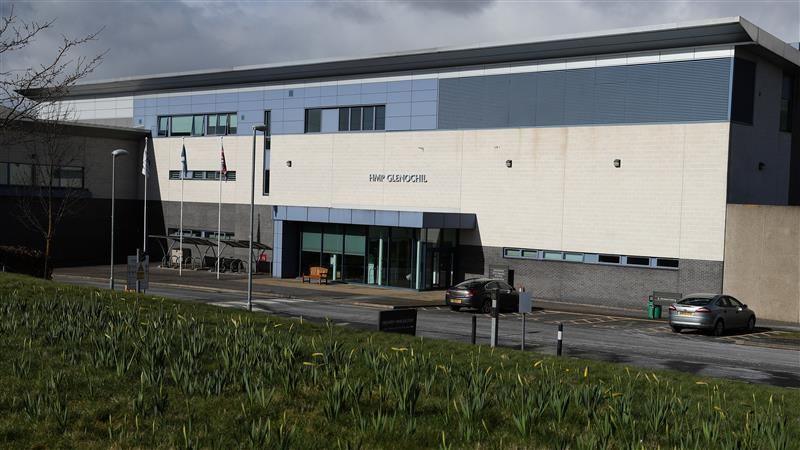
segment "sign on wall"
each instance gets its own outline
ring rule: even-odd
[[[369,174],[369,182],[384,183],[427,183],[426,174]]]

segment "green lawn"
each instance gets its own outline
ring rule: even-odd
[[[117,448],[412,448],[800,448],[800,391],[703,378],[672,372],[650,372],[626,366],[568,358],[558,359],[530,353],[346,329],[157,298],[63,285],[2,273],[0,287],[0,448],[112,447]]]

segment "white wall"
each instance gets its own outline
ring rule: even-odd
[[[478,221],[478,233],[463,233],[464,243],[485,245],[685,258],[722,261],[723,253],[728,136],[728,123],[504,129],[489,130],[286,135],[272,136],[272,176],[270,204],[354,208],[475,213]],[[370,183],[370,173],[416,173],[426,175],[428,183]],[[178,138],[169,150],[177,162],[180,146]],[[191,195],[207,197],[215,185]],[[613,159],[622,159],[622,168],[613,168]],[[248,198],[238,191],[235,198],[245,203]],[[511,170],[504,165],[507,159],[514,161]],[[171,182],[171,198],[178,182]]]
[[[216,171],[220,169],[220,137],[193,137],[184,139],[177,138],[153,138],[154,165],[157,179],[158,192],[150,198],[168,201],[181,201],[181,180],[169,180],[169,170],[181,170],[180,156],[182,144],[186,147],[188,170]],[[228,171],[236,171],[236,181],[223,182],[222,191],[222,202],[227,203],[249,204],[250,193],[252,141],[252,136],[226,136],[223,140]],[[196,202],[217,203],[219,198],[219,183],[211,180],[187,180],[183,181],[183,197],[185,202]],[[263,137],[258,136],[257,140],[256,161],[256,189],[255,204],[269,204],[268,197],[262,195],[263,171]],[[151,180],[151,190],[155,186]]]

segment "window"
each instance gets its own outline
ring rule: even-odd
[[[781,96],[780,105],[780,131],[787,132],[792,132],[792,114],[793,104],[792,100],[794,93],[794,88],[795,80],[790,74],[784,73],[783,75]]]
[[[171,119],[170,136],[191,136],[192,131],[193,127],[193,116],[173,116]]]
[[[731,121],[753,125],[754,96],[755,88],[756,63],[740,58],[734,58],[733,89],[731,103]]]
[[[583,262],[585,256],[581,253],[565,253],[564,255],[564,259],[565,261],[576,262]]]
[[[523,249],[522,252],[522,256],[523,258],[534,259],[538,259],[538,250],[533,250]]]
[[[679,261],[676,259],[657,258],[656,262],[656,266],[658,267],[667,268],[673,268],[677,269],[679,266]]]
[[[504,249],[504,257],[518,258],[522,257],[522,250],[518,249],[515,249],[508,248]]]
[[[305,126],[305,133],[321,132],[322,116],[322,109],[317,108],[317,109],[306,109]]]
[[[736,299],[732,297],[727,297],[732,307],[736,307],[738,308],[743,306],[743,304],[739,301]]]
[[[339,108],[339,131],[360,131],[385,130],[385,106],[381,105],[367,106],[347,107]]]
[[[220,171],[187,171],[186,180],[205,180],[218,181],[220,176]],[[181,180],[181,170],[169,170],[169,180]],[[236,171],[230,171],[223,177],[223,181],[236,181]]]
[[[266,128],[264,134],[264,150],[270,150],[271,146],[271,111],[265,111],[264,116],[264,124]]]
[[[549,251],[544,251],[543,254],[543,259],[548,260],[561,260],[563,259],[563,255],[561,252]]]
[[[599,255],[598,258],[598,262],[602,263],[611,264],[619,264],[621,258],[617,255]]]
[[[9,163],[9,185],[25,186],[29,186],[33,184],[33,166],[29,164]]]
[[[0,162],[0,185],[8,185],[9,183],[9,167],[8,169],[9,163],[2,162],[1,164]]]
[[[263,194],[265,195],[269,195],[270,181],[270,170],[265,168],[264,173],[264,179]]]
[[[159,117],[158,120],[158,136],[168,136],[169,134],[169,117]]]
[[[236,134],[237,128],[237,118],[236,113],[225,113],[223,114],[208,114],[188,115],[162,116],[158,118],[158,136],[195,136]]]
[[[627,264],[631,265],[648,266],[650,265],[650,260],[648,257],[632,256],[628,256],[627,259]]]

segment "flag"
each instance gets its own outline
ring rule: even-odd
[[[224,176],[226,179],[228,170],[227,169],[224,151],[224,147],[221,143],[221,161],[220,176]]]
[[[186,154],[185,143],[182,147],[180,158],[181,164],[181,177],[182,179],[186,178],[188,170],[187,167]]]
[[[150,170],[149,165],[148,154],[147,143],[147,139],[145,139],[145,145],[143,151],[142,169],[141,172],[145,177],[149,176],[149,172]]]

